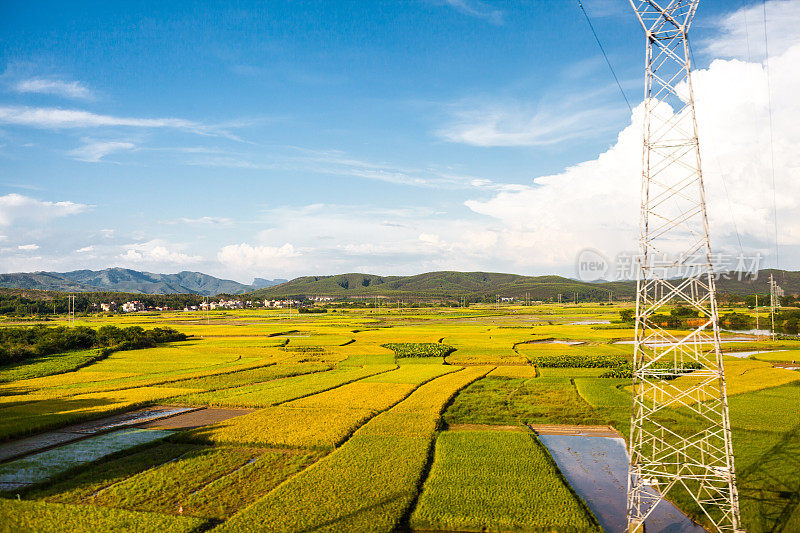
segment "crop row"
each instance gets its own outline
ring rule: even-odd
[[[181,437],[195,442],[314,447],[336,447],[366,421],[379,412],[387,409],[404,398],[417,386],[445,373],[451,372],[457,368],[438,365],[413,365],[377,375],[312,395],[261,410],[207,427],[194,430]]]
[[[224,532],[261,531],[266,523],[271,531],[282,532],[307,531],[392,531],[413,500],[425,465],[433,434],[444,406],[457,391],[487,373],[492,367],[473,367],[443,376],[421,386],[402,402],[375,417],[355,432],[353,436],[339,448],[321,460],[279,486],[264,498],[234,516],[219,528]]]
[[[112,393],[106,392],[89,393],[61,399],[51,399],[17,404],[9,403],[6,407],[0,408],[0,440],[7,439],[71,423],[75,423],[118,411],[127,410],[158,400],[175,396],[186,392],[186,390],[172,387],[143,387],[143,388],[119,390]]]
[[[396,365],[372,365],[363,367],[349,367],[337,368],[329,371],[290,377],[258,384],[182,396],[178,401],[189,404],[201,405],[245,407],[267,407],[324,391],[375,374],[393,369]]]
[[[539,367],[562,368],[614,368],[619,367],[628,363],[628,359],[619,355],[591,354],[570,355],[564,354],[544,354],[540,355],[529,355],[528,357],[531,363]]]
[[[0,514],[3,518],[0,527],[1,532],[46,531],[52,533],[72,533],[76,531],[84,531],[90,523],[93,531],[119,531],[148,533],[154,531],[165,533],[193,532],[204,525],[205,520],[197,518],[172,516],[162,514],[133,512],[119,509],[106,509],[90,506],[57,504],[34,501],[0,500]]]
[[[412,529],[471,531],[600,531],[591,515],[566,484],[547,453],[532,433],[520,431],[444,431],[437,438],[433,465],[411,519]]]

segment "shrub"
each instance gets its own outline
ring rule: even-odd
[[[437,343],[390,343],[381,345],[395,352],[396,356],[400,358],[413,357],[444,357],[455,351],[454,347],[445,344]]]

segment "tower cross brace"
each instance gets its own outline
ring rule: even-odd
[[[698,506],[715,532],[741,532],[723,361],[721,352],[715,285],[692,84],[690,53],[687,35],[700,0],[629,0],[646,34],[643,153],[633,381],[627,508],[628,531],[644,531],[645,521],[657,504],[672,492],[683,492]],[[665,322],[668,315],[677,305],[690,315],[688,331],[670,329]]]

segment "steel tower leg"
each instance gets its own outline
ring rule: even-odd
[[[687,34],[700,0],[629,0],[646,33],[643,166],[633,376],[633,398],[630,441],[630,466],[628,484],[628,531],[643,531],[645,520],[664,497],[679,491],[693,499],[716,531],[733,533],[741,530],[723,362],[720,350],[718,315],[692,85]],[[666,317],[676,304],[693,311],[689,331],[669,330]],[[689,424],[676,422],[675,408],[696,421]]]

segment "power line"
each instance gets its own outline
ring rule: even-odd
[[[724,173],[718,155],[715,153],[714,155],[720,175],[725,193],[731,219],[736,234],[740,252],[743,257],[744,254],[742,242],[732,205]],[[696,69],[697,64],[691,43],[687,34],[686,39],[687,45],[690,53],[691,63]]]
[[[774,148],[773,117],[771,94],[771,86],[769,60],[769,54],[767,24],[766,0],[762,0],[763,22],[765,49],[765,69],[767,85],[768,109],[770,136],[770,153],[771,163],[772,185],[773,209],[774,234],[775,246],[775,262],[776,270],[780,268],[778,241],[778,232],[777,209],[776,196],[775,173]]]
[[[588,14],[580,1],[578,1],[578,4],[602,53],[620,92],[626,103],[632,114],[632,107],[623,89],[600,40],[588,15]]]

